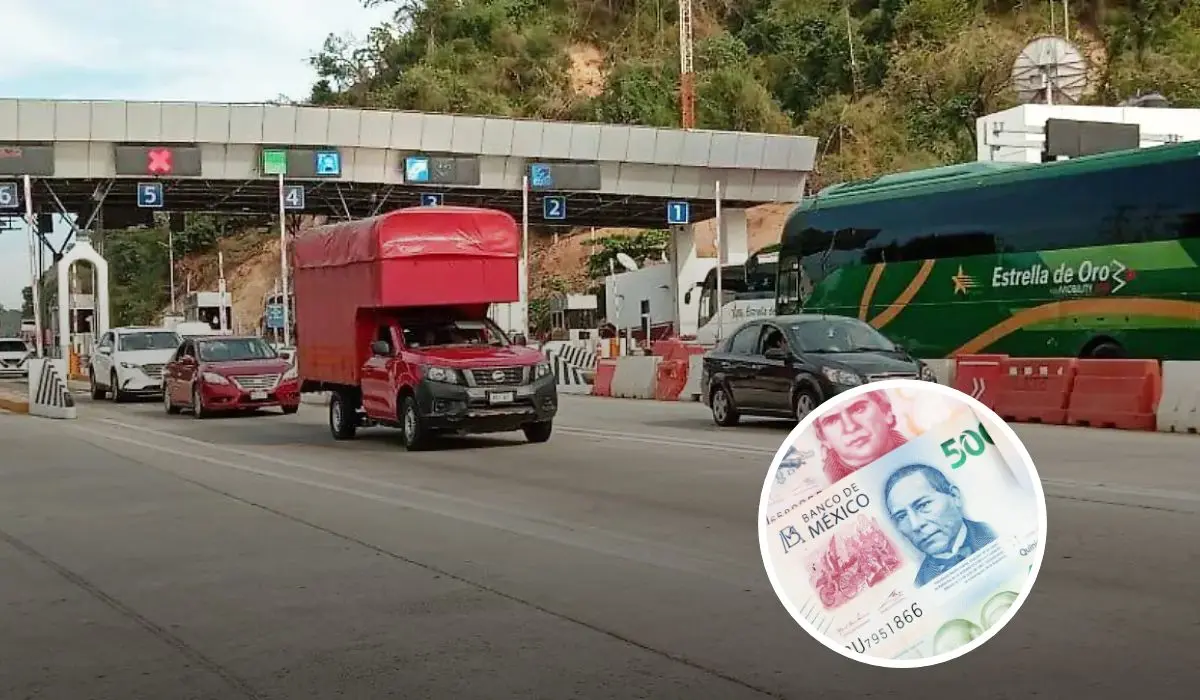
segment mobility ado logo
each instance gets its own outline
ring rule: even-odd
[[[1053,270],[1039,263],[1025,268],[1009,268],[997,265],[993,270],[992,288],[1039,286],[1051,286],[1050,293],[1059,296],[1082,296],[1115,294],[1136,278],[1136,272],[1118,260],[1114,259],[1106,263],[1096,263],[1087,259],[1072,267],[1063,263]]]

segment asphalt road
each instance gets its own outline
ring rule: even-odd
[[[687,698],[869,698],[1195,697],[1200,663],[1200,437],[1038,427],[1017,427],[1046,482],[1050,527],[1045,562],[1033,595],[1016,619],[984,648],[941,668],[903,671],[877,669],[843,659],[812,640],[794,624],[769,589],[755,538],[757,500],[768,462],[790,426],[779,422],[716,430],[701,405],[566,397],[555,436],[545,445],[526,445],[519,435],[455,440],[430,453],[406,454],[390,430],[365,431],[354,443],[332,443],[322,407],[305,404],[298,415],[204,420],[165,416],[156,403],[122,406],[81,401],[79,420],[65,423],[0,414],[0,698],[89,699],[284,698]]]

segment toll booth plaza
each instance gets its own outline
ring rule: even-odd
[[[291,213],[350,220],[408,206],[470,205],[501,209],[535,227],[620,227],[658,229],[670,226],[674,232],[673,259],[677,268],[697,256],[690,225],[714,217],[718,195],[722,201],[722,260],[735,262],[746,257],[746,208],[766,202],[798,202],[815,158],[816,139],[812,137],[519,120],[403,112],[268,105],[0,99],[0,210],[19,217],[25,211],[22,176],[30,177],[33,214],[77,214],[77,230],[117,229],[149,222],[152,213],[207,212],[260,217]]]

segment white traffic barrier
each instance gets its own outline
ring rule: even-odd
[[[1163,432],[1174,432],[1189,433],[1200,432],[1200,362],[1164,361],[1162,365],[1162,393],[1156,412],[1157,430]]]
[[[591,394],[591,385],[587,380],[582,369],[567,361],[556,352],[552,350],[545,352],[555,377],[558,392],[569,394]]]
[[[924,361],[934,373],[937,379],[938,383],[948,386],[953,386],[953,380],[954,360],[950,359],[929,359]]]
[[[703,361],[703,355],[691,355],[688,360],[688,372],[686,382],[679,396],[679,401],[700,401],[701,387],[700,381],[702,373]]]
[[[544,354],[556,353],[564,361],[579,368],[591,371],[597,367],[598,353],[589,347],[584,345],[585,341],[549,341],[541,347]]]
[[[69,390],[66,379],[66,360],[38,358],[30,358],[29,363],[29,413],[36,416],[59,419],[77,419],[77,409],[74,399]]]
[[[662,358],[658,356],[630,356],[618,358],[611,386],[611,396],[621,398],[646,399],[654,399],[655,395],[657,375],[657,367]]]

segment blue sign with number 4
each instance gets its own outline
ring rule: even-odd
[[[667,223],[670,225],[684,225],[690,223],[690,203],[686,201],[672,201],[667,203]]]
[[[286,185],[284,189],[284,206],[285,210],[304,210],[306,205],[305,190],[304,185]]]
[[[137,205],[142,208],[160,208],[164,207],[163,186],[161,182],[144,182],[137,185]]]
[[[567,217],[566,198],[561,196],[552,196],[543,198],[543,218],[546,220],[565,220]]]

